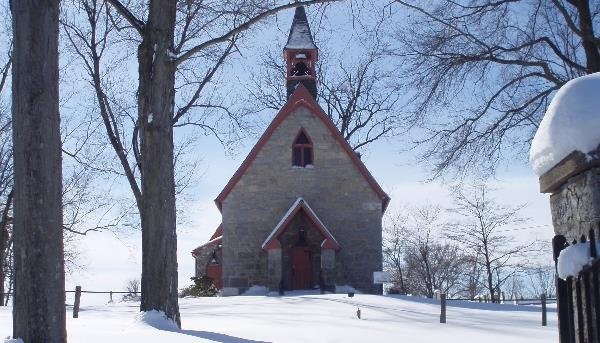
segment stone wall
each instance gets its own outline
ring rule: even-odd
[[[324,124],[306,108],[299,107],[285,119],[273,133],[270,140],[265,144],[245,173],[223,202],[222,210],[224,231],[223,240],[223,277],[224,287],[235,287],[242,290],[253,285],[267,285],[267,253],[260,248],[262,243],[298,197],[303,197],[331,232],[342,247],[335,257],[335,268],[336,282],[350,285],[364,292],[380,292],[380,287],[372,283],[372,272],[382,270],[381,231],[382,203],[380,199],[354,165],[352,161]],[[292,167],[292,142],[302,126],[313,141],[314,163],[313,168],[302,168]]]
[[[569,241],[588,234],[590,228],[595,227],[600,219],[600,168],[594,168],[576,176],[571,178],[556,192],[551,195],[550,199],[553,224],[556,234],[564,235]]]
[[[540,177],[540,184],[541,192],[551,193],[550,201],[553,224],[555,234],[564,235],[569,242],[589,233],[590,228],[595,227],[600,219],[600,159],[590,159],[580,152],[574,152],[545,174]]]
[[[194,259],[195,257],[195,276],[198,277],[202,276],[206,274],[206,267],[209,261],[212,256],[213,252],[217,251],[217,257],[220,261],[222,257],[221,249],[218,249],[217,246],[220,242],[210,243],[200,248],[196,249]]]

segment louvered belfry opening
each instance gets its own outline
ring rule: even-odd
[[[316,65],[318,58],[318,49],[314,42],[304,7],[301,6],[296,8],[294,18],[290,30],[287,43],[284,48],[284,57],[286,61],[287,68],[286,83],[288,100],[300,84],[307,88],[311,95],[316,99],[317,93]]]

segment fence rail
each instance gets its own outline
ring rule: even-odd
[[[501,303],[514,302],[540,302],[541,304],[541,297],[539,298],[524,298],[510,299],[506,299],[500,300]],[[450,301],[460,301],[481,302],[486,302],[491,303],[490,299],[484,300],[485,299],[472,298],[474,299],[468,298],[448,298],[445,300]],[[555,301],[558,299],[555,297],[550,297],[546,298],[546,302]],[[496,298],[496,302],[498,303],[498,301]]]
[[[82,290],[80,286],[76,286],[76,290],[65,290],[66,293],[75,293],[75,297],[73,307],[73,318],[78,318],[80,304],[81,294],[85,293],[90,294],[110,294],[110,302],[113,302],[113,294],[131,294],[135,296],[141,292],[133,291],[92,291]],[[508,301],[516,301],[518,306],[518,302],[524,302],[539,301],[541,305],[542,326],[547,326],[547,310],[546,305],[547,301],[556,301],[558,298],[547,298],[544,293],[539,298],[517,299],[512,299]],[[448,301],[459,301],[478,302],[482,302],[482,299],[460,298],[446,298],[446,295],[442,293],[440,296],[440,323],[446,323],[447,314],[446,307]],[[12,296],[14,293],[0,293],[0,295],[4,296],[8,295]]]
[[[87,293],[88,294],[109,294],[109,302],[113,302],[113,295],[118,294],[130,294],[134,296],[138,296],[139,291],[94,291],[82,290],[80,286],[76,286],[75,290],[65,290],[65,293],[74,293],[75,295],[73,307],[73,318],[78,318],[79,311],[80,307],[81,298],[81,294]],[[14,296],[14,292],[5,292],[0,294],[0,301],[1,303],[5,296]]]

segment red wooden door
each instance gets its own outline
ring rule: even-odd
[[[213,265],[209,264],[206,269],[206,275],[212,279],[213,279],[216,288],[218,289],[222,289],[222,268],[221,264],[219,264]]]
[[[294,247],[292,255],[293,289],[309,289],[311,286],[311,278],[312,274],[311,261],[311,254],[310,250],[306,247]]]

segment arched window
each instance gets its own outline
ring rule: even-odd
[[[301,129],[293,143],[292,156],[292,166],[305,167],[313,164],[313,145],[305,131]]]

